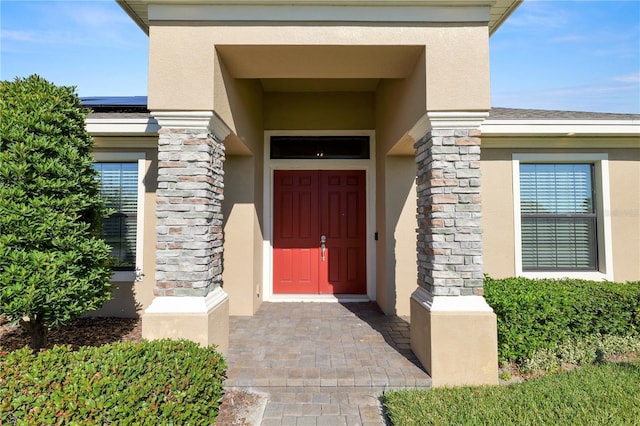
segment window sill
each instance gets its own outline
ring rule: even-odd
[[[524,272],[520,271],[517,275],[521,277],[536,279],[561,279],[565,278],[574,279],[578,279],[596,281],[611,281],[614,279],[611,275],[597,271],[578,271],[574,272],[568,271],[551,271],[547,272],[543,271],[529,272]]]
[[[113,271],[112,277],[111,278],[111,282],[128,282],[133,283],[136,279],[136,275],[135,271]]]

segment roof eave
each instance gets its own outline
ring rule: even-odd
[[[128,4],[127,0],[116,0],[117,3],[127,14],[143,31],[148,37],[149,33],[149,26],[147,22],[138,15],[132,7]]]
[[[495,19],[491,18],[489,24],[489,33],[493,34],[502,24],[524,0],[486,0],[490,3],[493,3],[493,7],[497,9],[501,9],[506,6],[505,10]],[[140,16],[131,4],[132,0],[116,0],[120,6],[147,35],[149,34],[149,25],[148,18]],[[379,5],[386,3],[397,5],[403,3],[398,1],[392,2],[380,0],[371,2],[359,1],[355,1],[352,3],[361,5],[364,3],[369,3]],[[277,1],[271,2],[256,0],[244,0],[244,4],[278,3]],[[136,3],[150,3],[153,1],[147,0],[133,0]],[[170,3],[172,0],[157,0],[163,3]],[[317,3],[337,3],[329,1],[317,1]],[[305,4],[314,3],[314,0],[307,0]],[[203,3],[203,0],[195,0],[194,3]],[[405,3],[413,3],[420,0],[413,0]],[[291,4],[292,0],[288,0],[287,4]],[[464,6],[459,0],[458,5]]]
[[[498,19],[490,23],[489,28],[489,35],[493,35],[497,30],[508,18],[522,3],[525,0],[512,0],[511,4],[508,7],[500,16]]]
[[[558,136],[580,137],[603,136],[630,137],[640,137],[640,123],[635,119],[627,120],[494,120],[488,119],[481,126],[482,135],[487,137],[496,136],[494,137],[507,136],[513,137],[524,136],[537,136],[541,137]]]

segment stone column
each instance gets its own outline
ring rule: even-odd
[[[483,297],[482,238],[481,222],[480,139],[479,126],[486,113],[436,113],[428,113],[430,128],[416,141],[417,207],[418,234],[417,241],[418,269],[418,287],[411,297],[411,348],[432,377],[433,386],[497,383],[497,328],[495,315]]]
[[[142,336],[148,339],[171,338],[184,338],[206,345],[217,344],[222,352],[227,350],[229,333],[228,298],[222,287],[222,270],[223,248],[222,218],[224,145],[223,140],[229,132],[221,131],[221,123],[212,112],[157,112],[153,113],[160,125],[158,148],[158,183],[156,195],[156,231],[157,235],[156,258],[156,277],[155,298],[142,317]]]

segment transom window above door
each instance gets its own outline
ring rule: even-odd
[[[370,159],[369,136],[271,136],[270,159]]]

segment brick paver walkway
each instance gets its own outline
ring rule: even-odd
[[[264,303],[254,317],[231,317],[230,348],[227,355],[228,369],[227,388],[260,392],[269,395],[261,425],[380,425],[385,423],[379,399],[385,390],[401,388],[429,388],[432,382],[410,350],[408,322],[402,318],[384,315],[375,303]]]

